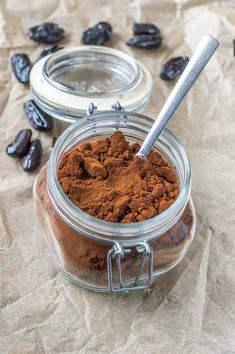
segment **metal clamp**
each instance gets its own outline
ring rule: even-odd
[[[115,104],[114,104],[110,107],[118,111],[124,111],[124,109],[121,105],[119,101],[116,101]]]
[[[88,107],[87,110],[87,114],[88,116],[93,114],[96,109],[97,111],[97,106],[94,105],[93,102],[91,102]]]
[[[108,282],[110,291],[115,292],[127,292],[135,290],[144,289],[149,288],[151,284],[152,280],[153,270],[153,251],[151,246],[144,242],[137,245],[135,249],[137,253],[142,255],[139,268],[134,280],[131,283],[127,281],[123,281],[122,273],[121,268],[121,259],[126,255],[131,253],[131,248],[123,248],[119,243],[115,243],[111,250],[109,251],[107,256],[108,274]],[[149,259],[148,275],[145,283],[140,284],[140,281],[143,282],[143,273],[142,275],[147,256]],[[114,258],[116,262],[116,266],[118,282],[117,284],[113,284],[113,266],[112,261]]]

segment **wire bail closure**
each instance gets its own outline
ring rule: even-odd
[[[115,292],[127,292],[136,290],[149,288],[151,285],[153,273],[153,251],[151,246],[147,242],[143,242],[134,247],[137,253],[142,255],[140,262],[140,266],[135,278],[131,283],[123,280],[121,266],[121,260],[125,255],[130,254],[132,250],[130,248],[126,248],[122,247],[119,243],[115,243],[112,248],[108,253],[107,258],[108,278],[108,282],[110,291]],[[147,279],[144,284],[144,277],[142,273],[146,262],[147,257],[149,260],[149,266]],[[117,284],[113,284],[113,260],[117,261],[116,262],[116,267],[118,282]]]
[[[110,291],[115,292],[127,292],[136,290],[149,288],[151,284],[153,275],[153,252],[152,248],[148,243],[144,242],[138,244],[135,248],[136,252],[141,255],[141,258],[139,268],[134,280],[131,282],[123,280],[121,266],[122,260],[124,257],[132,252],[131,248],[122,247],[117,241],[113,246],[108,253],[107,258],[108,279],[108,283]],[[97,108],[92,101],[88,106],[87,113],[87,118],[92,120],[91,116],[92,116]],[[113,284],[113,260],[115,261],[117,274],[118,282],[117,284]],[[143,279],[146,277],[142,274],[146,261],[149,257],[149,267],[148,272],[147,279]],[[117,111],[124,111],[124,109],[118,101],[111,106],[111,108]]]

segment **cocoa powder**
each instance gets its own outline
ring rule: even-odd
[[[142,160],[134,157],[136,153],[140,148],[139,144],[129,144],[121,132],[117,131],[110,138],[88,142],[79,145],[66,153],[61,159],[58,170],[58,178],[62,188],[70,200],[77,206],[84,211],[93,216],[106,221],[114,222],[127,223],[143,221],[159,214],[171,206],[177,197],[179,192],[179,186],[176,174],[174,168],[165,161],[158,152],[152,150],[146,160]]]

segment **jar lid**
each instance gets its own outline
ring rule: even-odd
[[[114,103],[119,101],[125,110],[132,111],[140,110],[149,100],[152,90],[152,81],[150,73],[142,64],[123,52],[106,47],[90,46],[63,49],[43,58],[34,64],[30,74],[30,86],[32,94],[37,104],[45,111],[54,117],[60,120],[72,123],[86,114],[88,106],[92,101],[99,111],[109,110]]]

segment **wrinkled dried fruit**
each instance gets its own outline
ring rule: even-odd
[[[24,109],[27,117],[30,123],[34,129],[41,131],[51,131],[53,128],[53,121],[52,117],[39,108],[33,100],[29,100],[24,103]]]
[[[39,55],[37,59],[38,60],[44,57],[57,51],[61,49],[63,49],[63,47],[60,47],[56,44],[53,44],[46,46]]]
[[[32,130],[30,129],[21,129],[16,135],[12,143],[7,146],[6,151],[7,155],[11,156],[12,157],[21,157],[25,155],[28,152],[31,138],[32,134]]]
[[[13,55],[11,58],[11,65],[14,73],[19,82],[20,82],[24,84],[28,84],[29,80],[30,71],[32,67],[32,64],[27,54],[21,53],[20,53]]]
[[[102,45],[107,41],[109,40],[112,34],[112,28],[110,24],[106,22],[101,21],[94,26],[85,31],[82,35],[81,41],[83,44]]]
[[[48,44],[57,42],[63,39],[64,37],[64,29],[60,28],[57,24],[53,23],[42,23],[42,24],[29,28],[27,32],[28,37],[33,40],[37,41],[41,43],[48,43]]]
[[[180,56],[178,57],[174,57],[168,60],[163,66],[160,73],[160,77],[164,80],[173,80],[179,75],[183,72],[189,61],[189,58],[186,56]]]
[[[160,47],[161,43],[161,37],[157,35],[138,35],[128,40],[127,43],[130,46],[142,49],[149,49],[156,48]]]
[[[35,169],[39,166],[41,162],[42,152],[42,147],[41,143],[39,139],[34,140],[36,141],[31,142],[30,147],[28,152],[21,160],[21,164],[24,171],[29,172],[33,171]]]
[[[155,35],[160,33],[160,31],[154,24],[142,23],[134,23],[133,28],[133,33],[135,36],[138,35],[144,35],[142,34],[149,35]]]

